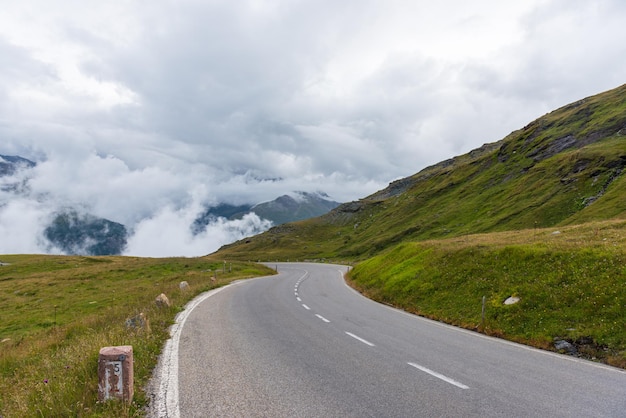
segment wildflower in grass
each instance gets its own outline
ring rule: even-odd
[[[48,379],[44,379],[43,382],[46,384],[48,384]]]

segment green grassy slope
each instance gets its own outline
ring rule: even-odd
[[[626,330],[623,322],[626,309],[626,294],[623,290],[626,273],[625,262],[626,221],[605,221],[554,229],[527,230],[474,235],[444,240],[404,243],[358,264],[350,274],[351,284],[370,298],[440,321],[548,349],[558,350],[555,342],[567,340],[581,357],[592,358],[620,367],[626,367]],[[510,305],[503,303],[510,297],[520,298],[518,303]],[[482,316],[482,297],[486,301],[484,323]]]
[[[364,259],[402,242],[429,239],[446,238],[470,234],[574,224],[623,216],[626,209],[625,191],[626,182],[621,174],[626,164],[626,85],[618,88],[571,104],[545,115],[496,143],[491,143],[468,153],[427,168],[410,177],[391,183],[389,187],[359,201],[344,204],[323,217],[277,227],[265,233],[224,247],[219,252],[224,256],[241,259],[300,258]]]
[[[626,305],[625,281],[626,238],[626,180],[622,174],[626,165],[626,85],[569,105],[548,114],[496,142],[425,169],[359,201],[346,203],[322,217],[273,228],[265,233],[222,248],[218,256],[225,258],[273,260],[326,259],[358,263],[347,278],[352,285],[371,298],[435,319],[547,349],[559,350],[557,342],[568,341],[576,354],[626,368],[626,329],[622,326]],[[503,303],[510,296],[520,297],[519,303],[510,306]],[[486,300],[485,321],[481,317],[482,297]]]
[[[200,293],[229,283],[233,280],[272,274],[271,270],[261,265],[246,263],[223,264],[223,260],[208,258],[163,258],[51,256],[47,255],[1,255],[0,275],[0,417],[120,417],[141,416],[143,408],[149,400],[144,390],[164,343],[169,337],[168,329],[187,302]],[[97,403],[98,383],[98,354],[101,347],[132,344],[135,358],[134,369],[135,395],[132,404],[116,402]],[[141,329],[126,326],[126,320],[136,317],[141,312],[149,323],[149,327]],[[172,304],[171,308],[158,308],[154,298],[165,292]],[[182,281],[189,283],[186,291],[179,288]]]

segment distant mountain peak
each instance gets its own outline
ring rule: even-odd
[[[201,232],[211,222],[211,218],[223,217],[229,219],[238,219],[251,212],[255,213],[260,217],[271,221],[275,225],[307,219],[323,215],[327,213],[339,205],[339,203],[331,200],[327,194],[323,192],[315,192],[296,191],[280,196],[273,200],[260,203],[253,205],[231,205],[224,203],[211,207],[207,208],[206,211],[195,220],[192,226],[192,231],[197,234]]]
[[[9,176],[14,174],[20,169],[26,168],[30,168],[35,167],[36,163],[27,159],[18,156],[14,156],[0,155],[0,176]]]
[[[271,220],[276,225],[303,220],[323,215],[337,207],[339,203],[325,198],[326,194],[317,192],[313,193],[299,191],[289,195],[284,195],[272,201],[258,204],[252,207],[251,211],[263,218]]]

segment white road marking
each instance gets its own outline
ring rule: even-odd
[[[305,310],[310,310],[311,308],[305,304],[302,304],[303,308],[307,309]]]
[[[314,315],[323,321],[327,323],[330,323],[330,321],[321,315],[318,314]]]
[[[159,359],[158,370],[155,371],[158,377],[158,394],[154,408],[158,416],[164,416],[174,418],[180,418],[178,378],[178,356],[180,341],[180,335],[187,319],[196,306],[208,298],[224,290],[238,285],[242,283],[241,281],[236,281],[226,286],[214,289],[202,294],[190,301],[180,313],[175,317],[175,322],[170,328],[170,334],[171,338],[166,341],[164,349]]]
[[[469,389],[469,387],[457,381],[446,376],[419,365],[415,363],[409,362],[409,365],[429,374],[446,382],[462,389]]]
[[[369,346],[373,347],[376,345],[356,335],[346,331],[345,333],[355,339]]]
[[[296,298],[298,302],[301,302],[302,301],[300,297],[298,297]]]

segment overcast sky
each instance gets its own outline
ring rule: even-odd
[[[527,0],[513,3],[494,0],[129,0],[94,1],[84,0],[0,0],[0,154],[24,156],[39,163],[23,201],[2,191],[0,203],[0,233],[15,234],[8,224],[13,217],[27,223],[42,217],[43,205],[76,206],[139,231],[168,220],[169,225],[192,218],[203,204],[260,202],[294,190],[323,191],[339,202],[358,199],[385,187],[390,181],[416,173],[427,166],[498,140],[552,109],[626,83],[626,2],[619,0]],[[10,247],[5,243],[0,252],[31,247]]]

